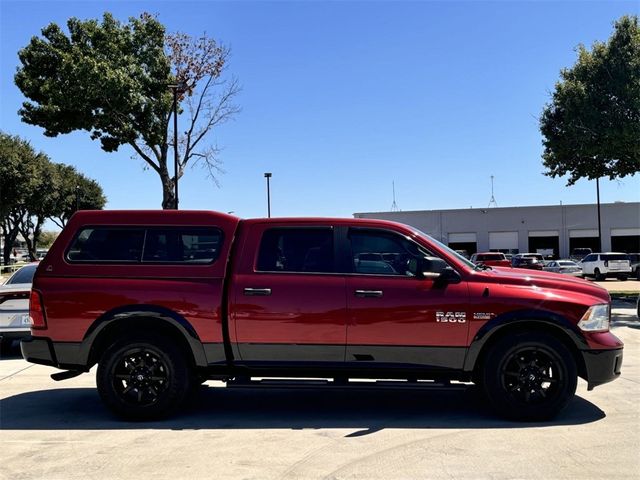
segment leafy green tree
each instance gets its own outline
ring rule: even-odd
[[[0,132],[0,223],[4,237],[2,257],[7,264],[18,233],[23,236],[32,259],[36,259],[36,248],[40,243],[43,225],[49,218],[62,227],[76,209],[76,197],[80,209],[102,209],[106,201],[101,187],[93,180],[79,173],[75,168],[65,165],[52,163],[46,154],[36,152],[28,142],[15,136]]]
[[[20,222],[26,207],[26,194],[36,188],[38,175],[36,153],[29,143],[15,136],[0,132],[0,222],[4,242],[2,254],[5,265],[9,262],[12,249],[20,229]]]
[[[41,37],[33,37],[28,45],[19,52],[20,66],[15,76],[15,83],[27,99],[19,113],[24,122],[43,127],[45,136],[55,136],[79,130],[88,130],[92,139],[100,141],[103,151],[112,152],[127,144],[161,180],[163,196],[162,208],[176,207],[170,150],[172,143],[172,84],[179,86],[178,102],[185,121],[181,121],[183,132],[179,139],[179,179],[183,174],[187,165],[201,163],[213,178],[219,170],[219,151],[203,141],[213,128],[230,119],[240,109],[232,103],[240,88],[236,80],[224,81],[222,75],[228,62],[229,50],[208,37],[192,38],[184,34],[166,35],[164,26],[152,16],[144,14],[125,23],[118,22],[110,13],[105,13],[101,21],[70,18],[67,23],[67,33],[54,22],[44,28]]]
[[[544,139],[543,163],[547,170],[545,174],[552,177],[569,175],[568,185],[572,185],[581,178],[595,179],[607,176],[612,179],[633,175],[640,171],[640,30],[637,16],[624,16],[614,23],[614,31],[607,43],[595,42],[590,51],[581,44],[578,48],[578,58],[573,67],[561,70],[561,80],[556,84],[551,103],[545,106],[540,121],[540,129]]]
[[[33,172],[29,188],[23,194],[21,204],[18,209],[18,228],[25,241],[31,260],[37,260],[36,250],[45,220],[49,217],[56,208],[57,194],[60,182],[60,178],[54,166],[46,155],[39,153],[23,159],[22,165],[28,165]]]
[[[59,232],[52,231],[48,231],[44,230],[46,231],[42,231],[38,244],[38,248],[47,248],[51,247],[51,246],[58,236]]]
[[[64,228],[67,222],[73,214],[78,210],[98,210],[104,208],[106,201],[103,191],[100,185],[95,181],[78,172],[74,167],[63,164],[54,164],[59,181],[58,187],[56,193],[56,200],[55,205],[49,217],[58,227]]]

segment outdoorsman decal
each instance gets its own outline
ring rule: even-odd
[[[493,313],[487,312],[475,312],[473,315],[473,319],[476,320],[489,320],[495,316]]]

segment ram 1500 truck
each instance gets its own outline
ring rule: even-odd
[[[619,377],[624,344],[609,331],[610,298],[606,290],[587,281],[552,273],[475,265],[431,237],[409,226],[381,220],[309,218],[240,219],[226,214],[203,211],[83,211],[74,215],[37,269],[30,298],[31,337],[20,343],[25,360],[66,370],[52,375],[55,380],[73,377],[97,364],[97,389],[104,403],[118,414],[131,418],[154,418],[174,412],[197,384],[207,379],[251,382],[253,378],[316,378],[348,387],[352,378],[387,379],[419,383],[453,380],[476,383],[497,412],[516,419],[546,419],[558,413],[574,395],[578,376],[587,380],[589,389]]]

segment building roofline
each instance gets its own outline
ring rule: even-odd
[[[551,208],[568,207],[596,207],[597,203],[590,203],[586,204],[565,204],[543,205],[520,206],[500,207],[487,207],[448,209],[418,210],[390,211],[356,212],[352,215],[388,214],[417,213],[428,213],[451,212],[485,211],[494,210],[511,210]],[[611,203],[600,203],[601,207],[607,206],[624,205],[636,206],[640,209],[640,202],[615,202]]]

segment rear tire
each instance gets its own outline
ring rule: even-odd
[[[577,371],[575,361],[569,349],[555,337],[542,333],[525,333],[502,338],[489,351],[481,374],[483,390],[490,405],[497,413],[510,419],[522,421],[538,421],[552,418],[562,410],[575,394],[577,382]]]
[[[0,337],[0,356],[6,356],[10,354],[13,346],[13,338]]]
[[[165,417],[175,411],[185,400],[191,388],[192,382],[192,374],[184,354],[175,344],[164,336],[141,334],[120,340],[108,348],[102,356],[98,365],[96,380],[99,394],[105,404],[118,415],[131,420],[147,420]]]

